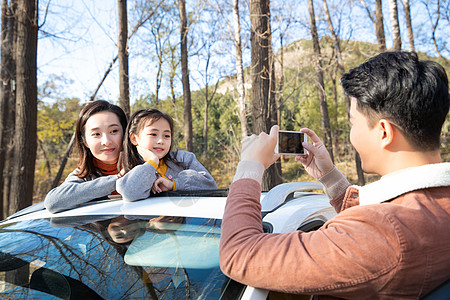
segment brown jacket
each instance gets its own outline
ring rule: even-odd
[[[223,219],[220,249],[220,264],[223,272],[231,278],[254,287],[293,293],[324,295],[354,299],[416,299],[450,277],[450,186],[428,188],[405,193],[388,202],[377,204],[359,206],[358,188],[349,187],[346,192],[330,201],[339,214],[316,231],[307,233],[297,232],[282,234],[265,234],[262,230],[260,208],[260,184],[252,179],[239,179],[231,185]]]

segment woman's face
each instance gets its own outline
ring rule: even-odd
[[[135,220],[129,220],[122,216],[121,216],[112,220],[110,224],[108,225],[107,230],[110,236],[113,241],[120,244],[129,242],[133,240],[139,233],[139,223]]]
[[[122,147],[123,129],[118,117],[115,113],[107,111],[102,111],[91,116],[86,122],[85,126],[84,141],[85,145],[89,148],[93,156],[104,163],[109,164],[116,164]]]
[[[172,135],[169,122],[163,118],[158,119],[160,120],[155,121],[151,124],[147,124],[141,131],[138,135],[134,135],[134,140],[133,144],[135,145],[151,151],[159,158],[157,159],[161,159],[170,151],[171,141]]]

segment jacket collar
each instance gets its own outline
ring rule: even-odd
[[[416,167],[407,168],[384,176],[379,180],[377,181],[362,187],[358,187],[359,191],[359,201],[360,205],[366,205],[375,204],[387,201],[409,192],[416,190],[435,187],[450,186],[450,162],[433,164]]]

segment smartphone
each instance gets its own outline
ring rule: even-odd
[[[302,143],[307,141],[307,137],[304,133],[296,131],[288,131],[280,130],[278,134],[278,141],[274,152],[284,155],[306,155],[306,150],[303,146]]]

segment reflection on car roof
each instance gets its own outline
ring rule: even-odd
[[[142,200],[131,202],[124,202],[120,196],[116,196],[102,200],[92,201],[79,207],[53,214],[44,209],[42,202],[28,208],[16,214],[9,217],[6,222],[40,218],[51,218],[53,219],[63,217],[106,215],[120,215],[124,214],[131,215],[164,215],[208,218],[221,219],[224,210],[228,189],[220,190],[177,191],[175,191],[161,193]]]

